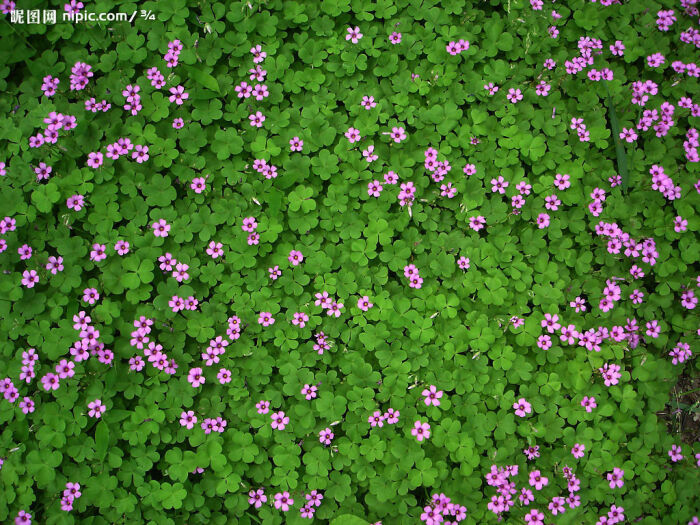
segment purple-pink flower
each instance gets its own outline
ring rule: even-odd
[[[88,404],[89,411],[88,413],[89,417],[100,418],[102,414],[106,411],[106,407],[102,403],[100,399],[96,399]]]
[[[524,417],[528,414],[532,413],[532,408],[530,403],[524,398],[521,398],[512,405],[515,410],[515,414],[520,417]]]

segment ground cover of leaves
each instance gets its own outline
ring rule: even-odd
[[[0,474],[0,519],[3,523],[88,524],[367,523],[698,524],[700,451],[696,429],[700,200],[697,2],[693,1],[358,0],[213,2],[189,0],[64,3],[4,0],[0,7]],[[126,21],[64,21],[62,16],[121,12],[132,17]],[[57,23],[27,23],[49,9],[57,10]]]

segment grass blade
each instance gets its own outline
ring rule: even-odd
[[[607,81],[603,81],[606,87],[607,97],[608,113],[612,130],[613,138],[615,143],[618,171],[622,180],[622,189],[623,193],[627,193],[629,181],[629,173],[628,162],[624,145],[619,137],[619,124],[610,93]]]

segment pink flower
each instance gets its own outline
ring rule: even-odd
[[[20,283],[28,288],[33,288],[35,284],[39,282],[39,277],[36,271],[34,270],[27,271],[25,270],[22,275],[24,275]]]
[[[27,260],[31,258],[32,254],[32,249],[29,245],[25,244],[18,249],[18,253],[20,256],[20,260]]]
[[[489,84],[484,85],[484,89],[488,91],[489,95],[493,95],[498,92],[499,88],[500,87],[496,85],[492,82],[487,83]]]
[[[327,310],[327,315],[329,316],[334,315],[337,319],[341,314],[340,310],[344,307],[343,303],[340,303],[333,301]]]
[[[371,307],[372,309],[373,305],[370,301],[368,296],[364,296],[359,299],[357,304],[358,308],[365,312],[367,312]]]
[[[171,308],[173,312],[177,313],[177,312],[185,309],[185,304],[184,300],[180,297],[174,294],[168,304],[170,308]]]
[[[543,229],[549,226],[550,222],[550,216],[546,213],[540,213],[537,218],[537,224],[539,229]]]
[[[305,327],[306,321],[307,323],[309,319],[308,315],[302,312],[295,312],[294,315],[294,319],[293,317],[292,324],[293,324],[300,327],[301,328]]]
[[[374,108],[377,104],[373,96],[369,96],[365,95],[362,99],[361,104],[366,110],[370,110]]]
[[[276,509],[280,509],[285,512],[289,510],[291,504],[293,506],[294,500],[290,496],[289,492],[285,491],[283,493],[279,493],[275,494],[274,498],[275,500],[274,505]]]
[[[605,363],[602,367],[598,369],[602,376],[604,380],[604,384],[607,386],[617,385],[621,376],[620,372],[621,368],[619,365],[612,363]]]
[[[300,251],[296,250],[292,250],[289,255],[288,258],[289,262],[294,266],[298,266],[304,259],[303,255]]]
[[[253,217],[247,217],[243,219],[242,230],[247,232],[251,232],[255,231],[258,225],[255,218]]]
[[[535,470],[529,473],[529,482],[530,486],[534,486],[536,490],[541,490],[545,486],[547,486],[549,481],[547,477],[542,476],[540,470]]]
[[[69,209],[73,209],[75,211],[80,211],[84,204],[84,196],[77,194],[72,196],[67,199],[66,204]]]
[[[462,49],[460,45],[456,42],[452,41],[446,45],[446,50],[450,55],[454,56],[460,53]]]
[[[427,406],[440,406],[440,402],[439,400],[443,395],[443,391],[438,391],[434,385],[430,385],[429,389],[424,389],[421,394],[425,398],[424,401]]]
[[[224,368],[221,368],[218,373],[217,376],[219,383],[223,385],[228,383],[231,382],[232,375],[230,371]]]
[[[142,163],[149,159],[148,151],[149,151],[148,146],[140,145],[135,145],[134,150],[132,154],[132,159],[136,160],[137,163]]]
[[[250,125],[253,127],[258,127],[258,128],[262,127],[264,121],[265,121],[266,117],[259,111],[258,111],[254,114],[249,115]]]
[[[29,138],[29,146],[33,148],[37,148],[44,144],[45,140],[44,136],[40,133],[38,133],[38,134]]]
[[[390,36],[389,35],[389,40],[391,44],[395,45],[400,43],[402,39],[402,34],[397,32],[392,32]]]
[[[674,229],[677,233],[681,233],[682,232],[687,231],[687,229],[688,221],[680,216],[676,216],[674,220]]]
[[[403,127],[393,127],[390,135],[392,139],[393,139],[395,143],[399,143],[403,140],[406,139],[407,136]]]
[[[154,235],[157,237],[167,237],[171,227],[164,219],[160,219],[160,220],[156,222],[151,225],[154,231]]]
[[[256,100],[260,101],[263,100],[269,96],[269,92],[266,84],[258,84],[253,88],[252,93]]]
[[[400,413],[398,410],[394,410],[393,408],[389,408],[385,414],[383,414],[384,421],[385,419],[387,423],[388,424],[393,424],[397,423],[399,419]]]
[[[585,301],[579,296],[577,296],[574,300],[570,302],[570,307],[576,309],[574,310],[578,313],[583,311],[584,312],[588,309],[585,305]]]
[[[320,493],[316,490],[314,490],[305,496],[309,506],[314,507],[320,507],[321,503],[324,498],[323,494]]]
[[[544,514],[537,509],[533,509],[524,516],[525,522],[529,525],[544,525]]]
[[[571,177],[567,174],[562,175],[561,173],[557,173],[554,179],[554,184],[559,190],[564,190],[571,187],[571,183],[570,179]]]
[[[175,269],[172,274],[175,279],[179,282],[185,281],[189,279],[189,275],[187,271],[190,267],[186,264],[178,262],[175,266]]]
[[[106,258],[106,246],[96,243],[92,245],[92,249],[90,253],[90,260],[97,262]]]
[[[198,420],[193,411],[186,411],[188,412],[183,411],[181,414],[180,424],[188,429],[192,429]]]
[[[349,27],[347,29],[348,34],[346,36],[346,41],[352,41],[353,44],[357,44],[359,40],[363,37],[363,35],[360,31],[359,27],[357,26],[356,25],[354,29]]]
[[[213,241],[211,241],[206,249],[206,253],[215,259],[223,255],[222,243]]]
[[[684,457],[682,454],[682,450],[680,446],[673,444],[668,452],[668,454],[672,462],[677,462],[683,459]]]
[[[86,288],[83,292],[83,296],[82,300],[87,303],[93,305],[100,298],[99,294],[95,288]]]
[[[505,180],[501,175],[497,179],[495,178],[491,180],[492,188],[492,192],[497,192],[501,194],[505,194],[505,189],[509,186],[509,182]]]
[[[417,441],[420,442],[430,437],[430,426],[427,422],[423,423],[419,420],[415,421],[413,429],[411,430],[411,434],[416,437]]]
[[[178,105],[182,105],[187,98],[188,100],[189,94],[184,91],[184,87],[182,85],[178,85],[178,86],[170,88],[169,91],[171,94],[169,100],[171,103],[174,102]]]
[[[99,152],[92,152],[88,154],[87,166],[95,169],[99,167],[103,164],[103,154]]]
[[[279,411],[272,414],[271,417],[272,421],[271,425],[273,429],[283,430],[289,422],[289,417],[286,417],[284,411]]]
[[[581,402],[581,406],[585,408],[588,413],[592,412],[592,409],[597,407],[596,401],[595,397],[591,397],[585,396],[584,397]]]
[[[257,413],[263,415],[268,413],[269,411],[270,402],[265,400],[260,400],[256,405]]]
[[[615,467],[612,472],[607,474],[607,479],[609,482],[610,489],[619,488],[625,485],[623,479],[624,475],[624,471],[616,467]]]
[[[547,96],[549,92],[551,89],[551,85],[550,85],[544,81],[541,81],[536,87],[536,94],[539,96]]]
[[[637,138],[637,134],[635,132],[633,128],[623,128],[621,132],[619,133],[619,137],[621,140],[625,140],[629,143],[630,143],[634,142]]]
[[[268,312],[260,312],[258,322],[264,327],[270,326],[270,325],[274,324],[275,320],[272,316],[272,314]]]
[[[126,241],[122,240],[118,240],[115,244],[115,249],[118,254],[118,255],[122,256],[128,253],[130,248],[130,244]]]
[[[524,98],[520,89],[510,88],[508,92],[507,98],[511,103],[515,104]]]
[[[145,363],[142,357],[140,356],[135,356],[129,359],[130,370],[135,371],[141,371],[145,365]]]
[[[294,138],[293,138],[289,141],[290,145],[290,150],[293,151],[302,151],[303,146],[304,142],[300,138],[295,136]]]
[[[267,502],[267,497],[264,493],[263,489],[258,489],[257,491],[251,490],[249,493],[249,497],[248,501],[250,505],[254,505],[256,508],[260,508],[263,503]]]
[[[368,417],[368,422],[371,428],[376,427],[383,427],[383,425],[385,418],[384,414],[377,410],[378,411],[374,411],[372,415]]]
[[[351,126],[345,134],[346,137],[351,144],[360,140],[361,140],[361,136],[359,130],[356,129],[352,127]]]
[[[313,385],[305,384],[303,388],[301,390],[301,394],[304,395],[306,400],[310,400],[316,398],[317,396],[317,387]]]
[[[374,147],[373,145],[369,145],[366,150],[363,150],[362,153],[363,156],[368,163],[370,163],[378,159],[378,155],[374,154]]]
[[[456,43],[460,53],[461,52],[468,50],[470,47],[470,42],[466,40],[462,39],[461,39]]]
[[[28,397],[24,397],[22,401],[18,404],[24,414],[33,413],[35,410],[35,404],[33,400],[32,400]],[[2,465],[0,462],[0,466]]]
[[[541,327],[546,328],[551,335],[554,331],[559,329],[561,326],[559,322],[559,318],[557,314],[553,314],[545,313],[544,318],[541,322]]]
[[[252,48],[251,48],[250,52],[254,55],[254,63],[257,64],[263,62],[267,55],[266,52],[262,51],[261,45],[257,45]]]
[[[463,270],[469,269],[470,267],[470,259],[466,257],[462,256],[458,259],[457,263],[459,268]]]
[[[45,180],[49,178],[52,171],[52,167],[47,165],[43,162],[41,162],[38,167],[34,168],[34,170],[37,176],[37,181]]]
[[[518,497],[519,501],[524,505],[529,505],[533,500],[534,502],[534,496],[531,490],[523,487]]]
[[[190,186],[191,189],[195,191],[195,193],[199,194],[203,192],[206,188],[206,184],[205,179],[204,177],[198,177],[194,178]]]
[[[329,427],[325,429],[320,431],[319,434],[319,440],[322,444],[326,445],[330,445],[331,442],[334,437],[334,434]]]
[[[625,46],[623,45],[622,41],[618,40],[613,44],[608,47],[613,55],[622,56],[624,55]]]
[[[524,450],[523,449],[523,453],[527,456],[528,460],[536,459],[540,456],[539,451],[539,446],[535,445],[536,446],[531,446]]]
[[[578,459],[584,456],[585,445],[576,443],[572,448],[571,452],[574,457]]]
[[[384,176],[384,180],[387,185],[395,185],[398,181],[398,175],[393,171],[388,171]]]
[[[521,398],[512,405],[515,410],[515,414],[520,417],[524,417],[528,414],[532,413],[531,405],[525,398]]]
[[[252,92],[253,88],[248,83],[244,81],[235,87],[235,90],[239,98],[249,98]]]
[[[477,232],[484,228],[486,223],[486,219],[482,216],[479,216],[475,217],[471,217],[469,220],[469,224],[470,228]]]
[[[681,296],[681,305],[685,308],[691,310],[695,308],[698,303],[698,298],[694,294],[693,290],[686,290]]]
[[[382,191],[383,191],[383,187],[379,181],[377,180],[373,180],[372,182],[368,183],[368,188],[367,192],[369,196],[378,197],[379,197]]]
[[[106,407],[102,403],[100,399],[96,399],[87,405],[89,409],[88,415],[91,417],[100,418],[102,414],[106,411]]]
[[[198,367],[197,368],[193,368],[189,371],[187,379],[193,388],[196,388],[200,386],[205,383],[205,378],[203,374],[202,368]]]
[[[55,370],[58,375],[60,379],[70,378],[75,375],[74,366],[75,368],[75,363],[71,361],[67,361],[66,359],[63,359],[56,365]]]

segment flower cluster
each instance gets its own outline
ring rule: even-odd
[[[80,498],[81,494],[80,489],[80,484],[78,483],[67,482],[61,500],[61,509],[65,511],[69,511],[73,510],[73,504],[76,499]]]
[[[469,41],[463,39],[459,39],[461,40],[449,42],[446,46],[446,50],[450,55],[454,56],[460,53],[469,49],[470,45]]]
[[[177,66],[178,62],[179,56],[183,48],[182,44],[178,39],[168,42],[168,50],[163,57],[164,62],[165,61],[168,68],[173,68]]]
[[[404,267],[404,275],[409,281],[409,287],[418,289],[421,288],[423,281],[416,266],[411,264]]]
[[[440,494],[434,493],[429,504],[423,508],[420,518],[426,525],[434,525],[460,522],[466,519],[467,513],[466,507],[457,503],[453,503],[450,498],[443,493]]]

